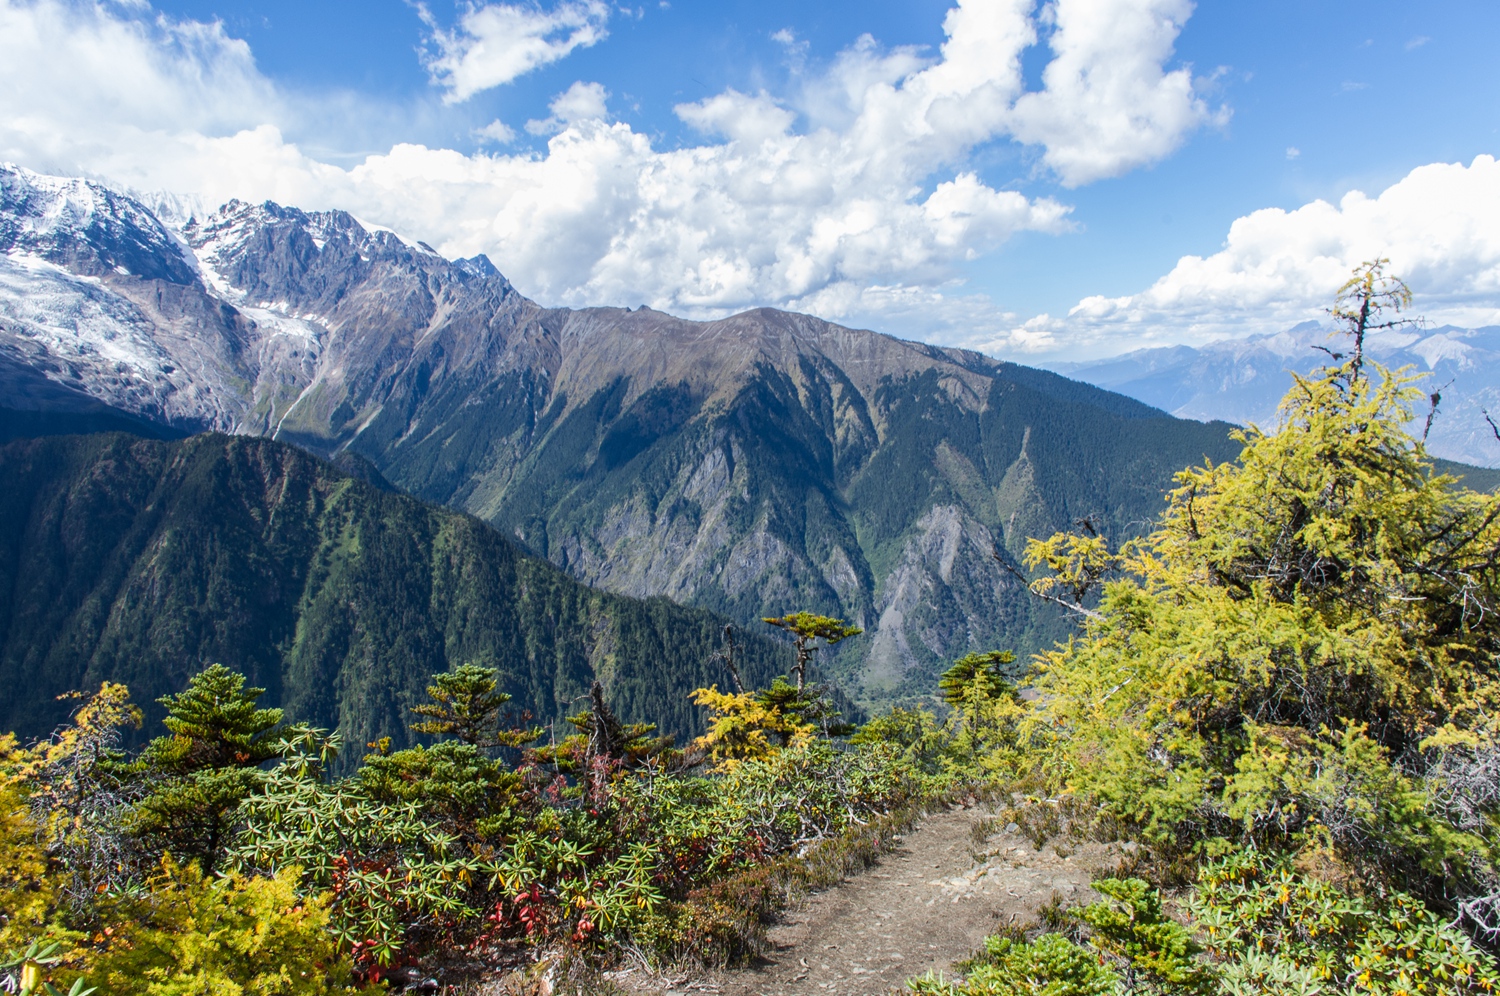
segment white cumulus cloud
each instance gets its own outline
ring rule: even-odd
[[[271,84],[258,73],[248,44],[229,36],[220,24],[116,14],[106,5],[0,0],[0,105],[4,115],[0,138],[0,156],[38,158],[86,155],[95,160],[110,158],[110,123],[125,122],[142,132],[222,132],[250,128],[288,113]]]
[[[967,333],[1015,324],[961,287],[961,266],[1021,232],[1066,233],[1072,226],[1068,205],[992,185],[969,166],[976,148],[1015,139],[1039,146],[1043,164],[1069,184],[1107,176],[1159,158],[1210,117],[1187,70],[1164,68],[1189,7],[1185,0],[1056,0],[1049,43],[1055,59],[1041,91],[1027,92],[1020,62],[1043,28],[1033,0],[960,0],[944,18],[945,41],[936,52],[885,48],[863,37],[820,71],[809,70],[789,94],[724,92],[675,108],[701,142],[664,150],[625,123],[610,120],[603,85],[580,81],[552,101],[550,117],[528,128],[550,136],[544,153],[467,152],[402,143],[346,167],[325,161],[287,135],[309,134],[307,100],[293,101],[258,73],[248,47],[220,27],[71,0],[0,0],[0,156],[42,169],[88,173],[145,190],[169,190],[210,206],[231,197],[274,200],[310,209],[343,208],[456,256],[485,252],[523,291],[549,304],[643,303],[700,317],[765,304],[804,308],[829,316],[946,315]],[[450,32],[436,29],[429,70],[454,102],[602,38],[608,9],[585,1],[545,8],[497,4],[470,7]],[[477,138],[503,146],[515,133],[499,120],[477,130]]]
[[[1182,26],[1194,8],[1190,0],[1060,0],[1055,7],[1055,31],[1049,42],[1055,56],[1043,72],[1044,90],[1023,95],[1015,104],[1012,132],[1020,141],[1044,147],[1043,161],[1069,187],[1114,176],[1165,157],[1175,150],[1189,131],[1210,120],[1224,119],[1225,111],[1213,112],[1197,94],[1189,68],[1163,71]]]
[[[528,121],[525,127],[530,134],[542,135],[554,133],[574,123],[604,119],[608,117],[607,102],[609,94],[600,83],[577,81],[566,91],[556,96],[549,106],[550,118]]]
[[[592,46],[607,37],[606,25],[611,8],[600,0],[568,0],[548,10],[536,6],[499,3],[470,6],[453,30],[443,31],[424,4],[418,8],[431,33],[432,50],[425,64],[434,82],[446,88],[445,101],[456,104],[478,93],[507,83],[535,69],[562,59],[578,48]]]
[[[475,130],[474,134],[483,141],[504,145],[513,142],[517,137],[513,129],[500,120],[496,118],[488,124]]]
[[[1127,297],[1085,297],[1063,319],[1044,315],[1023,326],[982,337],[975,344],[993,350],[1049,353],[1082,349],[1095,355],[1166,343],[1199,343],[1220,338],[1279,331],[1304,320],[1322,318],[1336,291],[1357,264],[1381,257],[1390,258],[1392,268],[1414,291],[1413,315],[1466,327],[1500,324],[1500,161],[1483,154],[1467,165],[1440,163],[1419,167],[1374,197],[1355,190],[1334,204],[1320,199],[1290,211],[1277,208],[1262,209],[1233,221],[1222,250],[1209,256],[1186,256],[1149,288]]]

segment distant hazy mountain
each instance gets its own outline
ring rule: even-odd
[[[1330,360],[1314,346],[1347,350],[1326,326],[1310,321],[1283,333],[1221,341],[1197,348],[1182,346],[1138,350],[1106,361],[1054,365],[1054,369],[1069,376],[1134,398],[1184,418],[1273,425],[1277,405],[1289,386],[1288,370],[1306,374]],[[1481,415],[1486,408],[1500,421],[1500,327],[1465,329],[1448,326],[1434,329],[1411,328],[1376,334],[1368,342],[1368,353],[1388,368],[1413,367],[1413,372],[1428,374],[1418,384],[1426,392],[1441,391],[1442,401],[1428,440],[1430,452],[1446,458],[1486,467],[1500,466],[1500,445]],[[1421,404],[1414,430],[1420,434],[1428,408]]]
[[[454,261],[345,215],[235,202],[171,228],[133,200],[90,183],[5,168],[0,170],[0,360],[12,420],[132,418],[175,433],[213,429],[291,441],[320,454],[361,454],[397,489],[479,515],[587,583],[632,596],[657,595],[722,611],[746,622],[800,607],[855,619],[869,634],[842,646],[840,661],[848,687],[872,700],[928,687],[938,664],[974,649],[1012,646],[1024,653],[1066,632],[1063,620],[1031,599],[991,553],[1014,559],[1028,536],[1043,536],[1085,517],[1116,537],[1140,531],[1157,513],[1173,472],[1190,462],[1234,456],[1226,425],[1177,420],[1148,405],[1046,372],[765,308],[702,324],[643,309],[547,309],[521,297],[484,257]]]
[[[211,661],[239,669],[295,718],[343,731],[351,764],[380,735],[405,744],[411,705],[421,700],[430,675],[471,660],[495,666],[514,704],[546,724],[576,713],[596,676],[621,714],[687,736],[701,731],[701,712],[687,700],[692,688],[728,678],[711,660],[724,620],[659,599],[645,602],[591,590],[541,559],[523,555],[504,536],[472,518],[367,484],[294,447],[264,439],[205,434],[174,442],[100,433],[13,441],[0,451],[0,728],[43,736],[73,707],[55,696],[110,680],[128,682],[137,701],[158,718],[157,696],[182,689],[189,675]],[[790,664],[787,648],[753,632],[742,639],[746,674],[763,683]]]

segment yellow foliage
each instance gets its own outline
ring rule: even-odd
[[[206,878],[195,865],[183,867],[164,857],[160,870],[149,884],[149,897],[123,902],[113,911],[118,930],[89,973],[90,981],[105,991],[153,996],[324,996],[355,991],[348,958],[340,955],[329,929],[329,897],[303,898],[296,891],[300,868],[284,869],[273,878]]]
[[[711,714],[707,732],[693,742],[693,746],[708,753],[721,769],[728,770],[740,762],[768,757],[782,745],[801,746],[811,741],[816,731],[816,725],[761,701],[752,693],[721,693],[716,685],[695,690],[692,701],[709,709]]]
[[[102,733],[126,726],[139,728],[143,720],[143,712],[130,701],[128,687],[121,683],[103,682],[99,691],[93,695],[75,712],[71,723],[49,740],[43,741],[29,749],[16,747],[12,736],[8,746],[0,751],[8,769],[18,778],[30,780],[47,767],[59,764],[75,756]],[[83,698],[82,693],[70,693],[66,698]]]
[[[37,828],[30,818],[24,793],[12,777],[0,776],[0,953],[24,950],[33,942],[45,937],[70,949],[80,936],[61,930],[56,921],[58,894],[56,880],[48,875],[48,862],[39,842]],[[9,755],[14,749],[14,738],[8,735],[0,739],[0,755]],[[64,951],[60,956],[66,961],[73,961],[75,953]]]
[[[1109,550],[1107,541],[1092,532],[1085,536],[1058,532],[1046,540],[1028,539],[1023,558],[1027,567],[1033,569],[1045,563],[1050,573],[1028,585],[1033,592],[1044,597],[1056,597],[1059,591],[1065,592],[1074,605],[1078,605],[1118,566],[1120,558]]]
[[[41,829],[48,846],[55,846],[89,830],[82,816],[94,787],[88,782],[101,755],[116,742],[116,731],[124,726],[139,728],[144,715],[130,700],[127,685],[105,681],[98,692],[88,698],[75,713],[72,722],[52,737],[29,748],[17,748],[12,737],[9,747],[0,751],[0,761],[9,777],[24,786],[50,815]],[[73,693],[70,697],[81,698],[81,693]]]
[[[1039,656],[1038,706],[1023,726],[1021,742],[1039,746],[1061,787],[1089,795],[1149,835],[1190,839],[1220,833],[1256,839],[1334,836],[1354,846],[1375,838],[1400,853],[1407,875],[1419,864],[1439,875],[1466,875],[1477,841],[1444,827],[1430,812],[1419,777],[1395,765],[1401,756],[1468,742],[1500,704],[1500,496],[1461,489],[1453,478],[1435,474],[1421,443],[1404,432],[1417,393],[1409,379],[1368,364],[1375,379],[1347,364],[1295,382],[1273,433],[1252,427],[1238,434],[1245,447],[1235,463],[1185,469],[1154,533],[1126,547],[1117,561],[1127,576],[1109,584],[1080,637]],[[1115,562],[1096,537],[1055,537],[1028,547],[1028,560],[1056,570],[1053,586],[1073,593]]]

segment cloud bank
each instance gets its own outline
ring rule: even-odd
[[[1185,256],[1149,288],[1126,297],[1087,296],[1060,319],[1045,316],[970,340],[988,350],[1053,355],[1072,349],[1100,356],[1146,345],[1193,343],[1283,330],[1303,320],[1323,318],[1335,292],[1359,263],[1384,256],[1415,292],[1413,313],[1436,323],[1472,327],[1500,324],[1500,161],[1483,154],[1467,165],[1438,163],[1419,167],[1374,197],[1353,190],[1334,204],[1319,199],[1290,211],[1269,207],[1234,221],[1221,251],[1209,256]]]
[[[552,116],[527,127],[550,137],[545,153],[501,154],[398,144],[346,168],[321,160],[288,135],[312,135],[306,98],[294,100],[257,72],[250,49],[222,28],[84,0],[0,0],[0,157],[38,169],[94,175],[145,191],[166,190],[211,206],[231,197],[268,199],[312,209],[339,207],[432,244],[449,256],[487,252],[521,290],[549,304],[638,304],[704,317],[769,303],[832,316],[982,312],[984,301],[954,296],[961,266],[1022,232],[1066,233],[1071,226],[1067,204],[991,185],[968,165],[972,152],[991,143],[1019,142],[1037,169],[1075,187],[1158,161],[1219,113],[1205,105],[1187,68],[1167,69],[1175,39],[1192,8],[1188,0],[1057,0],[1036,12],[1034,0],[962,0],[946,14],[940,50],[886,49],[863,37],[786,98],[728,90],[675,110],[701,140],[669,150],[610,116],[601,84],[578,82],[552,101]],[[591,0],[573,0],[547,8],[506,4],[475,5],[448,31],[431,21],[427,67],[446,102],[458,102],[604,39],[608,8]],[[1026,90],[1021,55],[1038,44],[1051,50],[1041,90]],[[516,136],[509,124],[496,120],[476,131],[479,140],[503,144]]]

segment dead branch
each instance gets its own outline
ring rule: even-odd
[[[1030,594],[1034,596],[1095,621],[1103,621],[1104,617],[1101,613],[1078,604],[1045,592],[1041,592],[1034,589],[1030,580],[1004,558],[997,547],[991,553],[1002,568],[1019,580]]]

